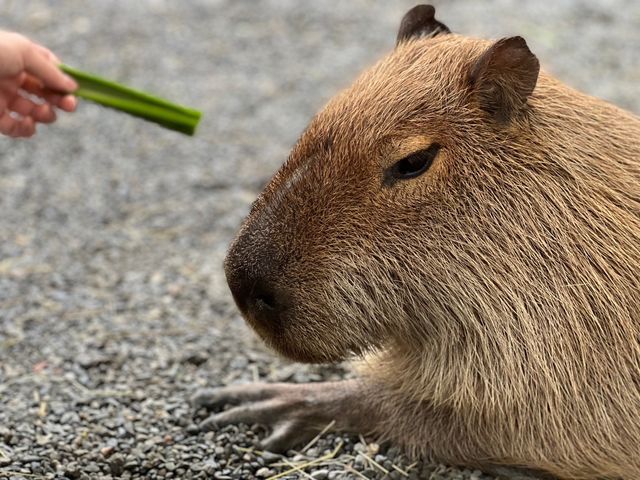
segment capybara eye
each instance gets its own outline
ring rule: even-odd
[[[387,179],[408,179],[417,177],[427,171],[433,162],[440,148],[440,145],[434,143],[427,148],[413,153],[402,159],[393,165],[388,172]]]

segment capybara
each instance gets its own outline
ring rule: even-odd
[[[336,430],[361,432],[394,442],[422,458],[483,468],[507,465],[543,472],[565,479],[640,478],[640,120],[629,112],[569,88],[539,68],[539,62],[520,36],[491,41],[456,35],[435,19],[432,6],[418,5],[402,19],[395,49],[329,102],[311,122],[286,161],[256,201],[227,255],[225,269],[231,292],[244,317],[271,348],[299,362],[331,362],[359,358],[360,372],[356,380],[309,384],[255,384],[202,391],[194,399],[198,405],[240,404],[205,420],[203,428],[233,422],[264,423],[274,428],[264,443],[268,449],[285,449],[300,442],[334,420]]]

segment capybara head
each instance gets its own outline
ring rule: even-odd
[[[520,36],[492,42],[455,35],[435,19],[432,6],[418,6],[402,20],[395,49],[334,99],[313,119],[283,165],[254,204],[224,263],[232,294],[246,319],[267,343],[281,353],[298,361],[331,361],[400,343],[419,343],[423,350],[474,335],[493,325],[527,326],[522,335],[539,335],[537,324],[559,315],[576,319],[598,315],[608,302],[601,287],[608,277],[636,278],[610,239],[638,228],[638,216],[630,213],[629,204],[638,207],[638,191],[616,151],[598,152],[598,138],[578,142],[580,123],[598,120],[580,118],[580,105],[571,100],[571,90],[539,71],[539,62]],[[627,132],[610,132],[622,138]]]

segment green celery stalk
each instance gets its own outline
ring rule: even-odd
[[[77,96],[100,104],[156,123],[167,128],[181,132],[189,135],[193,135],[202,115],[199,111],[170,102],[141,91],[136,90],[115,82],[101,78],[95,75],[81,71],[66,65],[60,65],[61,70],[76,80],[78,84],[78,89],[72,93]]]

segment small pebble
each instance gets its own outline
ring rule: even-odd
[[[108,446],[101,448],[100,452],[104,458],[109,458],[115,451],[115,447],[111,446]]]
[[[265,451],[261,453],[260,458],[262,458],[266,464],[270,464],[281,460],[282,456],[278,454],[269,451]]]
[[[272,475],[272,470],[266,467],[262,467],[255,473],[257,477],[262,478],[266,478]]]
[[[66,466],[65,471],[66,476],[72,479],[75,479],[80,477],[81,471],[77,463],[75,462],[71,462]]]
[[[325,480],[327,479],[329,475],[329,471],[326,469],[320,469],[322,470],[317,470],[311,473],[311,477],[315,479],[316,480]]]
[[[121,476],[125,468],[125,461],[124,457],[120,454],[116,453],[109,458],[108,463],[110,471],[113,476]]]
[[[194,424],[191,424],[186,427],[186,432],[192,435],[196,435],[200,432],[200,428],[198,425]]]

